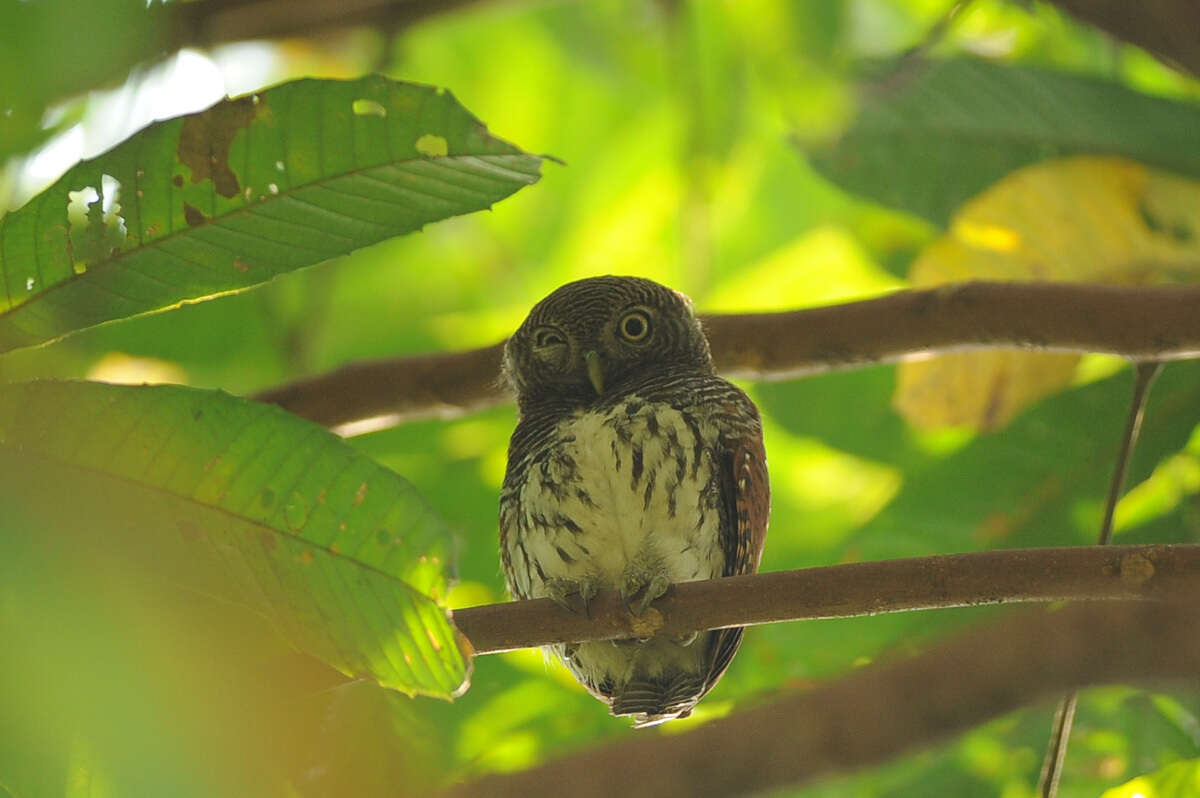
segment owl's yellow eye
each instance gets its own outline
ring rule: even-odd
[[[534,336],[534,346],[539,349],[551,346],[562,345],[566,343],[565,336],[558,330],[551,327],[543,327],[535,331]]]
[[[619,323],[618,328],[621,335],[628,341],[636,343],[641,342],[647,339],[651,330],[651,323],[649,315],[643,310],[633,310],[623,316]]]

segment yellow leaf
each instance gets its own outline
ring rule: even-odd
[[[1153,170],[1138,163],[1114,157],[1082,156],[1044,162],[1016,171],[964,205],[952,221],[950,231],[925,249],[910,271],[911,284],[919,287],[972,279],[1140,284],[1193,281],[1200,275],[1200,182]],[[1074,355],[1001,351],[946,354],[901,364],[893,404],[909,422],[919,427],[971,426],[982,429],[1001,428],[1028,404],[1071,384],[1078,358]]]

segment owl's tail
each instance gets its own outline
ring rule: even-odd
[[[635,675],[619,692],[614,693],[611,700],[611,713],[617,716],[635,716],[635,728],[651,726],[665,721],[689,716],[695,705],[705,692],[705,681],[702,673],[677,671],[653,677]]]

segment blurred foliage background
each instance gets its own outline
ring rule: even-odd
[[[507,335],[536,301],[567,280],[604,273],[639,274],[683,290],[706,312],[762,311],[832,303],[907,286],[909,266],[944,230],[935,222],[858,199],[820,176],[806,156],[835,141],[869,99],[858,90],[867,63],[897,58],[918,45],[934,58],[966,55],[1087,75],[1186,104],[1200,100],[1200,83],[1042,3],[975,0],[945,27],[946,0],[598,0],[586,3],[485,1],[390,31],[354,28],[294,39],[186,51],[124,77],[123,42],[147,33],[144,16],[116,3],[42,3],[44,24],[24,18],[36,2],[3,5],[0,29],[30,35],[2,46],[5,125],[0,201],[15,209],[79,157],[101,151],[154,118],[200,109],[217,99],[298,76],[355,77],[372,71],[447,88],[498,136],[564,162],[544,164],[542,181],[483,212],[449,220],[231,296],[84,331],[52,345],[0,354],[0,380],[77,376],[110,381],[169,381],[245,394],[358,359],[481,346]],[[0,738],[23,741],[0,752],[0,788],[15,795],[206,794],[368,795],[413,792],[483,772],[525,768],[558,754],[629,734],[627,722],[609,717],[562,669],[533,650],[477,659],[469,693],[451,703],[400,695],[366,682],[346,683],[293,655],[269,629],[219,606],[186,607],[187,632],[106,584],[89,584],[86,560],[23,580],[74,581],[117,603],[107,627],[79,622],[71,605],[45,609],[61,646],[60,670],[0,690]],[[763,410],[775,500],[764,570],[1005,547],[1088,544],[1094,540],[1128,398],[1131,373],[1114,359],[1091,356],[1072,369],[1068,387],[1021,412],[1004,428],[981,434],[966,426],[913,428],[892,408],[897,369],[883,366],[746,388]],[[351,438],[353,445],[409,479],[455,531],[458,553],[452,607],[504,599],[497,555],[496,502],[514,410],[505,407],[463,418],[422,421]],[[728,675],[690,718],[647,733],[670,734],[890,655],[903,654],[996,611],[964,610],[754,628]],[[1156,771],[1200,757],[1200,702],[1195,694],[1112,687],[1083,694],[1060,795],[1090,797],[1140,776],[1143,794],[1178,795]],[[1117,543],[1200,541],[1200,363],[1170,364],[1154,390],[1118,522]],[[1006,716],[939,747],[788,795],[1033,795],[1052,709],[1036,707]],[[30,691],[46,690],[57,713],[41,729],[5,728],[5,713]],[[191,683],[146,687],[141,656],[177,659],[197,671]],[[66,719],[80,713],[124,742],[82,737],[60,752]],[[207,662],[220,646],[238,652],[241,669]],[[137,655],[126,661],[101,640],[127,637]],[[192,737],[178,731],[179,716],[203,715]],[[113,704],[134,708],[121,717],[96,717]],[[238,700],[259,708],[254,719],[235,709]]]

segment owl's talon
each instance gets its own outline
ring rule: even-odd
[[[592,579],[549,578],[545,583],[546,597],[561,607],[573,613],[579,612],[571,600],[571,596],[578,596],[582,604],[582,612],[586,617],[590,617],[589,608],[590,601],[598,594],[598,587]]]
[[[673,642],[682,647],[687,647],[694,643],[700,634],[697,630],[688,634],[679,636],[673,639]]]
[[[652,575],[642,572],[628,572],[623,579],[620,590],[622,603],[631,614],[637,617],[643,615],[651,603],[663,595],[671,587],[671,581],[665,573],[656,573]]]

